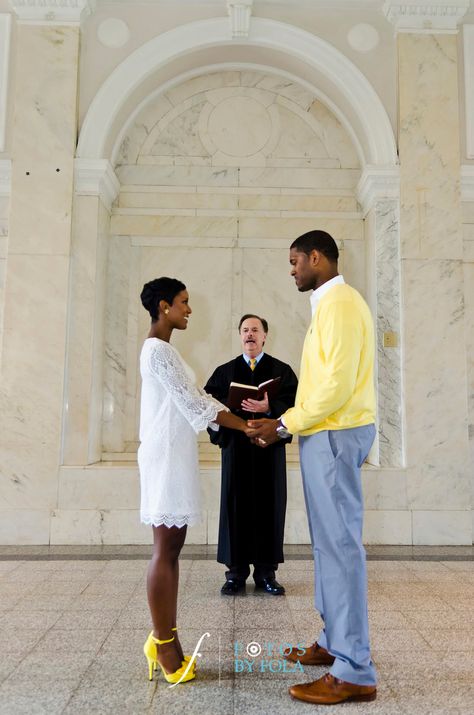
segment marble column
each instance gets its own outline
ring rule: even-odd
[[[404,463],[402,420],[402,390],[400,332],[400,263],[399,240],[399,202],[387,199],[378,201],[374,208],[376,269],[377,293],[378,410],[379,414],[378,432],[379,442],[379,466],[400,466]],[[393,339],[393,345],[387,341],[390,335]]]
[[[456,33],[417,33],[415,29],[398,35],[399,71],[399,132],[401,199],[400,215],[403,311],[403,353],[409,507],[412,511],[413,543],[472,543],[468,454],[466,354],[464,311],[464,288],[460,192],[460,151],[458,89],[458,49]]]
[[[367,296],[375,318],[377,353],[376,369],[377,399],[377,437],[369,458],[369,463],[385,467],[399,467],[404,464],[401,356],[400,336],[401,324],[400,247],[399,202],[399,166],[382,168],[367,166],[363,171],[357,190],[358,199],[364,212],[367,249],[367,273],[368,277]]]
[[[14,111],[11,152],[12,169],[2,351],[0,401],[0,433],[2,437],[2,487],[0,499],[0,540],[4,543],[48,543],[50,511],[56,504],[61,447],[70,257],[73,164],[77,127],[77,89],[79,38],[79,23],[64,25],[31,24],[25,19],[16,28],[15,76],[11,95]]]
[[[85,465],[100,461],[102,453],[102,433],[105,338],[106,329],[105,312],[106,279],[111,205],[119,189],[119,183],[108,161],[75,159],[75,187],[73,207],[72,246],[71,251],[72,259],[66,360],[67,368],[65,387],[65,411],[63,445],[63,465]]]

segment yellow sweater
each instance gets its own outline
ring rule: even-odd
[[[299,383],[294,407],[283,414],[283,421],[292,434],[309,435],[320,431],[352,428],[375,423],[375,395],[373,370],[375,345],[373,323],[369,308],[359,293],[347,284],[341,284],[333,286],[320,300],[305,339],[301,361]]]

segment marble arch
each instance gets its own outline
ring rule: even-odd
[[[363,164],[381,167],[394,166],[397,162],[396,146],[393,132],[387,113],[374,89],[357,67],[335,48],[320,38],[299,28],[284,23],[262,18],[253,18],[248,37],[235,41],[230,38],[228,18],[215,18],[184,25],[159,35],[139,48],[117,67],[95,96],[84,119],[77,150],[77,157],[85,159],[110,159],[110,150],[107,146],[111,136],[119,131],[120,116],[131,97],[135,96],[141,85],[162,67],[178,58],[203,49],[236,46],[256,47],[278,52],[305,64],[328,89],[326,94],[347,127],[351,126],[362,154]]]

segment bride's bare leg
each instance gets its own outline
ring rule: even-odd
[[[153,528],[154,543],[152,558],[149,565],[147,579],[147,595],[153,626],[153,635],[161,640],[168,640],[176,635],[172,628],[176,626],[177,598],[179,574],[178,558],[185,540],[187,527],[167,527],[162,525]],[[182,653],[175,640],[170,643],[157,646],[158,659],[167,672],[174,672],[182,665]]]

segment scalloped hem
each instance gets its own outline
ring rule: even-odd
[[[156,527],[163,525],[169,528],[175,526],[179,528],[186,526],[192,526],[198,524],[201,520],[200,514],[193,513],[195,514],[181,515],[166,514],[153,517],[149,516],[142,516],[141,521],[142,523]]]

